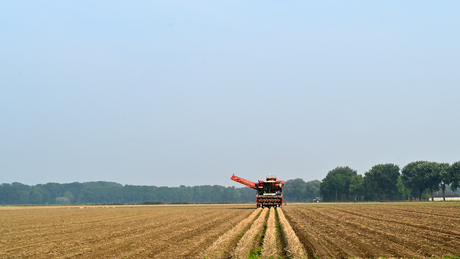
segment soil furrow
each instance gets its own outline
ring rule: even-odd
[[[412,250],[418,253],[422,253],[426,256],[430,256],[434,254],[442,254],[446,251],[450,252],[454,254],[459,253],[459,250],[455,247],[459,247],[458,240],[456,240],[450,236],[445,234],[441,234],[411,226],[387,224],[385,221],[381,222],[380,220],[370,219],[367,217],[361,217],[363,218],[360,223],[349,221],[346,223],[360,229],[370,231],[371,236],[380,236],[384,235],[387,239],[393,242],[398,246],[402,243],[406,249],[396,249],[396,251]],[[443,247],[444,252],[438,251],[432,249],[433,245],[437,247]],[[360,218],[356,214],[355,220]],[[340,211],[333,214],[336,215],[340,213]]]
[[[228,245],[227,251],[235,249],[240,235],[247,230],[255,219],[245,220],[256,210],[253,204],[246,205],[193,205],[117,206],[117,208],[85,209],[68,209],[61,207],[0,207],[0,258],[66,258],[71,257],[94,258],[199,258],[203,251],[241,222],[245,222]],[[301,258],[305,256],[304,247],[310,258],[380,258],[419,258],[444,257],[460,253],[460,203],[451,202],[369,203],[316,203],[290,204],[282,209],[285,223],[281,224],[280,217],[276,218],[276,225],[290,225],[291,231],[289,236],[300,241],[299,248],[303,245]],[[266,239],[267,246],[276,247],[277,252],[276,256],[287,257],[283,249],[290,250],[284,239],[287,235],[284,231],[286,227],[276,227],[276,242]],[[257,230],[251,241],[247,241],[245,245],[256,249],[260,244],[262,231]],[[273,218],[264,234],[273,236]],[[265,257],[273,257],[264,251]],[[276,209],[279,216],[282,210]],[[223,256],[230,256],[226,251]]]
[[[151,207],[147,216],[137,213],[140,208],[128,208],[139,217],[134,219],[105,222],[102,217],[100,222],[93,222],[87,225],[82,225],[80,231],[75,226],[65,232],[58,231],[49,235],[50,239],[36,243],[25,242],[26,245],[13,250],[5,242],[4,236],[0,236],[0,249],[5,248],[0,254],[3,257],[21,257],[50,258],[79,255],[85,257],[111,257],[122,254],[133,255],[139,258],[145,258],[161,252],[163,247],[172,245],[168,253],[197,257],[197,253],[214,240],[223,232],[231,228],[254,209],[247,210],[243,207],[231,206],[175,207],[165,208],[167,213],[159,213],[158,208]],[[145,244],[149,239],[155,249],[149,253],[149,247]],[[23,240],[26,236],[17,235],[14,239]],[[187,243],[187,245],[180,245],[172,249],[173,245]],[[156,219],[156,215],[161,216]],[[123,224],[128,221],[128,225]],[[192,249],[202,247],[201,249]],[[117,215],[111,214],[112,217]]]
[[[351,212],[346,210],[336,209],[336,210],[355,215],[356,216],[366,217],[367,218],[379,221],[385,221],[385,222],[397,224],[404,225],[416,228],[427,230],[431,232],[437,232],[447,234],[460,238],[460,232],[458,231],[443,229],[436,227],[432,227],[420,224],[411,223],[407,222],[403,222],[396,220],[391,219],[379,218],[374,216],[359,214],[361,213]]]
[[[256,245],[256,237],[262,233],[263,227],[267,219],[269,209],[265,207],[262,211],[260,215],[254,222],[250,229],[244,233],[243,237],[239,240],[236,246],[234,251],[232,253],[232,258],[245,259],[249,257],[251,249],[254,249]]]
[[[125,248],[127,244],[136,243],[137,240],[156,240],[152,242],[159,245],[151,247],[146,242],[142,244],[147,254],[153,254],[162,249],[166,248],[167,245],[177,242],[188,236],[193,236],[195,232],[199,233],[203,229],[211,227],[218,222],[226,222],[235,215],[231,215],[215,216],[218,212],[203,217],[203,216],[197,218],[192,216],[182,223],[178,224],[171,224],[166,227],[162,227],[158,229],[153,228],[137,229],[134,231],[126,231],[123,235],[117,236],[121,238],[110,236],[104,236],[99,240],[94,243],[99,247],[98,252],[91,254],[103,258],[107,250],[117,254],[128,251]],[[113,242],[115,240],[118,242]]]
[[[100,244],[106,240],[115,240],[121,237],[125,237],[128,235],[139,235],[152,227],[156,226],[155,231],[160,231],[163,229],[167,229],[172,225],[178,225],[188,224],[188,221],[184,218],[179,221],[176,217],[184,217],[179,215],[174,215],[168,219],[171,220],[159,225],[157,220],[152,219],[153,223],[147,224],[140,224],[135,221],[130,221],[128,226],[122,221],[111,229],[115,229],[108,232],[106,230],[108,226],[101,227],[102,222],[98,222],[96,226],[92,226],[93,230],[98,228],[99,232],[91,237],[79,240],[75,240],[75,234],[82,233],[79,229],[71,229],[61,232],[54,233],[54,240],[48,242],[46,246],[53,250],[52,247],[60,247],[62,248],[75,246],[73,245],[76,242],[82,245],[87,244],[87,245]],[[44,246],[43,242],[32,242],[32,239],[29,243],[28,247],[33,246]],[[216,214],[222,213],[218,211],[214,211],[209,217],[212,217]],[[21,247],[17,249],[18,251],[24,247]],[[67,242],[72,239],[74,242]],[[88,230],[82,230],[85,232]],[[107,233],[109,234],[102,234]]]
[[[305,228],[320,228],[315,231],[320,231],[330,234],[327,236],[337,236],[337,240],[343,240],[343,246],[348,247],[342,250],[353,257],[359,257],[363,258],[372,257],[387,256],[385,257],[394,256],[398,255],[389,252],[379,247],[372,243],[375,240],[358,236],[360,237],[355,236],[352,229],[345,229],[342,221],[324,221],[324,215],[319,221],[317,210],[314,215],[312,212],[308,213],[307,211],[301,210],[295,214],[302,214],[306,221],[309,226]],[[334,242],[338,244],[338,241]]]
[[[352,242],[363,248],[367,257],[369,256],[374,257],[388,256],[389,253],[391,257],[408,257],[418,251],[417,249],[413,250],[412,247],[418,247],[417,243],[401,238],[396,235],[384,232],[368,225],[369,222],[362,222],[358,223],[346,220],[341,220],[340,213],[330,209],[331,215],[316,211],[319,214],[324,218],[328,218],[330,220],[336,220],[337,223],[346,227],[349,234],[347,238],[354,241]],[[424,252],[427,256],[428,253]],[[377,238],[378,242],[375,242]]]

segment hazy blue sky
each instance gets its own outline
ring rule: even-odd
[[[30,184],[54,182],[114,181],[125,184],[168,186],[213,184],[239,186],[229,179],[232,173],[254,181],[273,173],[283,180],[301,177],[305,180],[323,179],[328,171],[338,166],[349,166],[362,174],[378,163],[393,163],[403,166],[412,161],[425,160],[452,163],[460,159],[460,1],[171,1],[0,1],[0,183],[20,182]]]

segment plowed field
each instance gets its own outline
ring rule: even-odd
[[[65,257],[104,258],[112,257],[123,258],[195,258],[218,237],[254,211],[254,206],[248,205],[230,205],[168,206],[156,205],[149,206],[83,207],[52,207],[0,208],[0,258],[26,257],[35,258],[60,258]]]
[[[321,258],[348,258],[352,257],[367,258],[389,257],[396,258],[421,258],[451,255],[460,255],[460,203],[390,203],[330,204],[319,204],[287,205],[284,209],[286,215],[297,235],[306,249],[310,257],[315,256]]]
[[[313,204],[289,204],[281,210],[256,210],[254,205],[186,205],[123,206],[73,207],[0,207],[0,258],[69,258],[74,257],[91,258],[246,258],[252,255],[272,254],[279,258],[305,258],[308,253],[308,258],[426,258],[460,254],[460,203],[379,203],[335,204],[317,203]],[[274,249],[264,248],[269,243]]]

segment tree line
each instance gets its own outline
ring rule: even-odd
[[[387,200],[404,200],[415,199],[422,200],[422,196],[427,194],[433,199],[433,193],[441,189],[445,201],[445,190],[450,189],[454,191],[460,187],[460,161],[453,163],[453,164],[423,161],[416,161],[408,164],[401,169],[398,165],[392,164],[379,164],[374,166],[362,176],[357,174],[357,171],[347,167],[338,167],[328,172],[327,176],[320,182],[320,194],[324,201],[354,201],[363,199],[368,201]]]
[[[283,188],[283,195],[286,202],[311,202],[316,198],[320,196],[320,187],[321,181],[317,180],[306,182],[300,178],[291,180],[287,180]]]
[[[30,186],[16,182],[10,184],[6,183],[0,184],[0,204],[4,205],[13,204],[102,204],[165,203],[220,203],[255,202],[256,191],[247,187],[238,188],[215,185],[193,186],[167,187],[124,185],[113,182],[98,181],[81,183],[76,182],[63,184],[57,183],[38,184]],[[319,189],[320,181],[305,182],[301,179],[287,180],[284,189],[284,194],[287,200],[291,202],[298,201],[310,201],[315,197],[319,196]]]
[[[15,182],[11,184],[5,183],[0,185],[0,204],[98,204],[119,203],[123,204],[130,203],[157,202],[172,203],[176,202],[201,203],[240,202],[248,202],[255,201],[255,190],[245,187],[240,188],[219,186],[219,185],[190,186],[170,187],[145,186],[125,185],[112,182],[98,181],[100,182],[70,183],[63,184],[57,183],[38,184],[31,186]]]
[[[402,168],[394,164],[379,164],[374,166],[362,176],[349,167],[338,167],[330,171],[322,181],[316,180],[306,182],[299,178],[286,181],[283,191],[286,202],[310,202],[321,195],[323,201],[354,201],[363,199],[368,201],[385,200],[405,200],[417,198],[419,200],[428,196],[432,197],[434,192],[440,189],[444,193],[446,189],[455,190],[460,187],[460,161],[452,164],[422,161],[417,161],[408,164]],[[215,185],[168,187],[125,185],[113,182],[98,181],[81,183],[76,182],[63,184],[54,183],[27,185],[16,182],[11,184],[6,183],[0,184],[0,204],[74,204],[143,203],[147,202],[168,203],[184,202],[189,203],[218,203],[255,202],[256,191],[250,188],[244,187],[238,188]]]

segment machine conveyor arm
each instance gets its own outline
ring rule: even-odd
[[[233,174],[231,178],[231,180],[232,180],[247,186],[249,187],[257,190],[257,185],[256,183],[239,177]]]

